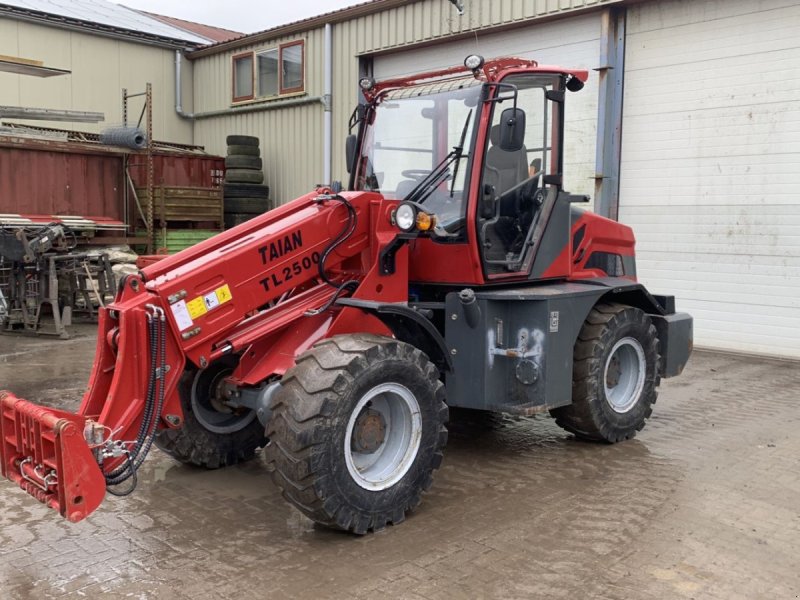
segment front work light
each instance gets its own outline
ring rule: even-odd
[[[428,213],[412,202],[402,202],[397,208],[392,215],[393,224],[406,234],[415,230],[422,232],[428,232],[434,229],[437,223],[436,216]]]
[[[475,54],[466,57],[464,61],[465,67],[473,71],[480,69],[484,64],[484,59],[482,56]]]
[[[375,80],[369,77],[364,77],[359,80],[359,85],[363,91],[368,91],[374,88],[375,84]]]
[[[410,232],[415,228],[417,220],[417,210],[415,206],[409,203],[401,203],[396,210],[394,216],[395,223],[399,229],[405,232]]]

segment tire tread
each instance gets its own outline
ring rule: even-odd
[[[572,404],[554,409],[550,412],[560,427],[582,439],[613,443],[633,438],[641,430],[652,413],[652,406],[657,400],[657,387],[659,383],[658,368],[660,361],[656,328],[643,311],[618,303],[605,303],[596,305],[590,312],[580,332],[573,353],[573,365]],[[602,357],[614,335],[614,329],[623,325],[636,322],[646,328],[650,346],[644,348],[645,354],[655,356],[655,382],[642,419],[634,427],[622,428],[615,427],[602,415],[600,404],[605,399],[599,398],[598,382],[602,377]]]
[[[287,371],[282,380],[282,387],[273,400],[271,417],[266,433],[272,442],[265,450],[269,472],[285,498],[307,516],[321,525],[360,534],[384,528],[389,523],[396,524],[404,520],[406,513],[416,508],[421,499],[419,492],[407,504],[389,511],[356,512],[333,493],[320,457],[315,450],[326,442],[330,434],[322,422],[334,413],[334,398],[340,394],[375,360],[386,358],[411,360],[423,367],[424,374],[434,389],[440,428],[436,439],[431,471],[440,465],[447,436],[444,424],[447,420],[444,387],[438,376],[438,371],[418,349],[390,338],[368,334],[354,334],[322,340],[298,358],[294,367]],[[429,471],[425,477],[423,488],[428,490],[433,480]]]

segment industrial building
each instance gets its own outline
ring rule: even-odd
[[[800,9],[798,0],[698,0],[629,1],[619,0],[419,0],[376,0],[258,33],[215,43],[185,31],[138,24],[108,26],[32,15],[25,2],[0,3],[0,54],[41,60],[49,67],[73,71],[71,75],[36,81],[0,72],[0,105],[55,107],[106,112],[106,122],[120,119],[120,90],[152,82],[155,96],[154,135],[159,139],[204,146],[211,154],[225,154],[225,135],[240,132],[260,137],[266,178],[275,200],[284,202],[309,190],[313,184],[345,179],[344,144],[349,116],[358,100],[358,80],[363,74],[383,78],[459,64],[467,54],[513,55],[592,71],[590,82],[571,102],[567,119],[566,181],[569,191],[592,195],[595,210],[631,225],[637,234],[638,276],[650,289],[676,294],[679,307],[695,315],[695,344],[723,350],[800,358],[800,196],[800,107],[796,100],[800,44],[796,35]]]

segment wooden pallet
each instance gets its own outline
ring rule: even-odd
[[[203,229],[217,229],[222,230],[224,222],[224,210],[222,190],[218,188],[211,188],[156,186],[154,190],[154,224],[157,229],[162,227],[162,223],[169,229],[190,228],[202,222]],[[144,213],[148,215],[149,205],[147,195],[144,188],[137,188],[136,193]],[[137,218],[141,227],[145,226],[137,210]]]

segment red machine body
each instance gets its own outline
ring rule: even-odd
[[[494,116],[488,102],[508,91],[497,84],[512,76],[552,78],[553,121],[544,125],[547,154],[553,158],[545,175],[543,211],[536,245],[557,239],[559,246],[544,253],[539,245],[517,268],[493,267],[487,260],[481,222],[487,177],[482,166],[482,150],[473,150],[464,177],[463,225],[451,244],[422,233],[403,240],[396,223],[396,211],[403,198],[399,193],[371,191],[366,184],[369,156],[360,150],[367,145],[369,115],[361,128],[351,190],[337,194],[321,188],[177,254],[144,267],[139,274],[123,278],[114,302],[100,311],[95,361],[87,390],[77,415],[39,407],[8,392],[0,393],[0,467],[3,475],[73,522],[95,511],[105,494],[108,475],[126,466],[123,454],[97,457],[112,440],[133,440],[144,430],[145,437],[166,429],[179,429],[185,424],[178,383],[187,368],[202,369],[230,355],[240,358],[225,384],[241,390],[279,380],[315,342],[341,334],[368,333],[385,336],[394,333],[375,313],[358,308],[358,301],[406,306],[419,289],[438,289],[432,296],[463,287],[500,289],[546,281],[569,282],[610,275],[589,260],[599,252],[633,264],[634,238],[628,227],[587,212],[559,208],[555,198],[561,193],[563,90],[569,80],[586,81],[587,73],[516,59],[492,60],[473,72],[462,67],[379,83],[364,94],[374,106],[394,93],[426,83],[473,77],[486,96],[469,114],[472,148],[487,148]],[[146,422],[148,398],[163,397],[155,417]],[[447,179],[430,187],[446,196]],[[334,248],[331,243],[351,226],[352,231]],[[156,346],[149,332],[159,329],[163,334]],[[565,215],[559,225],[551,222],[559,209]],[[621,275],[635,282],[635,272],[628,269]],[[335,294],[350,303],[332,303]],[[437,143],[447,149],[448,140]]]

